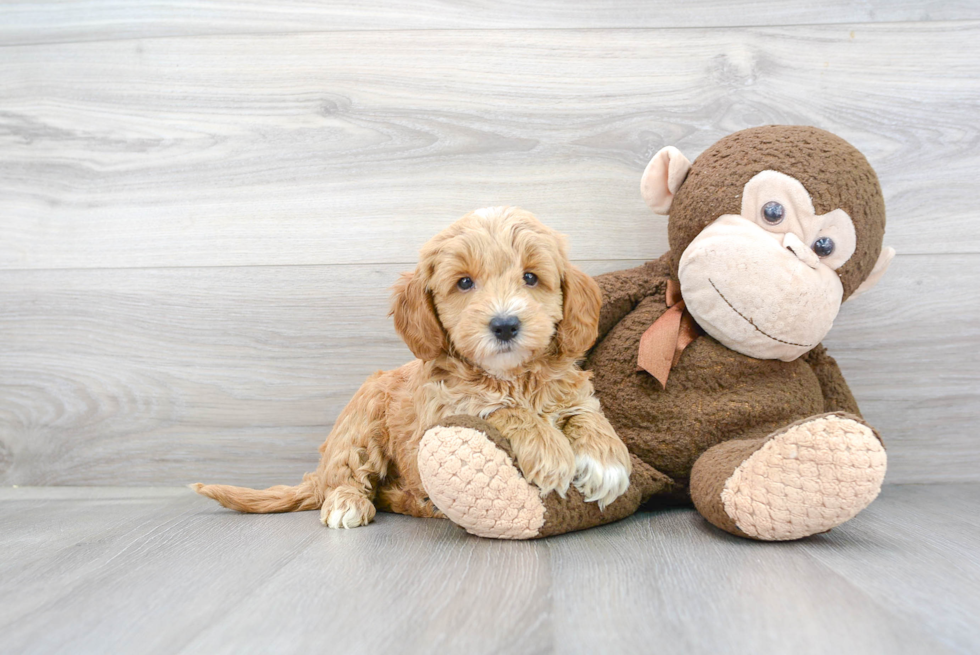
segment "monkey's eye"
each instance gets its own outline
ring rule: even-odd
[[[815,241],[812,247],[813,251],[820,257],[826,257],[832,254],[835,248],[835,243],[830,237],[821,237]]]
[[[523,275],[523,280],[527,286],[532,287],[536,286],[538,282],[538,276],[531,272],[525,272]]]
[[[457,288],[462,291],[466,291],[472,288],[474,284],[472,279],[469,277],[461,277],[457,282]]]
[[[778,224],[783,220],[785,213],[784,207],[779,202],[771,201],[765,204],[762,209],[763,217],[767,223],[774,225]]]

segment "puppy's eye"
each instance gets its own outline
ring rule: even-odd
[[[525,272],[523,275],[523,280],[527,286],[532,287],[536,286],[538,282],[538,276],[531,272]]]
[[[831,255],[834,251],[835,245],[834,241],[828,237],[821,237],[814,242],[812,246],[813,251],[821,258]]]
[[[765,221],[771,225],[777,225],[783,220],[785,213],[785,209],[780,203],[773,201],[765,203],[762,209],[762,214]]]
[[[470,277],[461,277],[457,282],[457,288],[462,291],[466,291],[472,288],[474,284],[473,281]]]

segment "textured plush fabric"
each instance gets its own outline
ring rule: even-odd
[[[427,431],[420,444],[419,469],[431,501],[449,518],[472,534],[485,537],[509,539],[524,539],[544,537],[592,527],[619,520],[634,513],[644,499],[662,489],[668,482],[666,477],[634,458],[631,485],[628,491],[602,511],[595,502],[587,503],[580,492],[571,487],[564,499],[554,492],[540,499],[536,488],[525,482],[514,462],[513,453],[509,444],[492,425],[480,418],[465,415],[452,417]]]
[[[438,440],[427,434],[420,449],[419,464],[426,490],[437,507],[472,533],[499,538],[535,538],[588,528],[624,518],[647,502],[688,502],[695,494],[698,508],[711,523],[736,535],[748,536],[725,511],[720,495],[733,472],[772,436],[805,420],[829,412],[848,412],[858,418],[858,407],[835,362],[821,345],[793,362],[754,359],[731,351],[706,335],[698,338],[686,349],[664,389],[645,371],[636,371],[635,355],[641,334],[666,308],[665,293],[669,270],[669,255],[636,268],[597,277],[607,302],[600,318],[600,340],[587,361],[605,414],[630,449],[634,467],[629,490],[601,513],[596,503],[587,503],[573,487],[564,499],[553,493],[541,499],[544,509],[541,523],[526,521],[527,503],[536,506],[532,495],[523,490],[508,441],[484,420],[469,416],[454,417],[441,423],[454,430],[436,433]],[[522,487],[505,499],[490,489],[499,485]],[[701,474],[689,483],[696,462]],[[466,428],[478,434],[463,434],[458,428]],[[506,465],[491,450],[506,458]],[[703,462],[697,459],[711,449]]]
[[[819,265],[817,255],[792,232],[777,239],[763,228],[741,216],[726,215],[713,222],[689,245],[679,264],[679,279],[686,307],[703,330],[731,349],[756,358],[790,361],[802,356],[822,340],[830,330],[841,306],[842,286],[837,272],[826,266]],[[812,258],[812,263],[803,261],[790,247]]]
[[[679,260],[687,246],[708,224],[724,214],[740,214],[743,187],[756,175],[765,170],[775,170],[796,178],[810,193],[815,211],[820,215],[841,208],[851,217],[856,229],[857,249],[854,256],[839,271],[846,299],[871,272],[880,252],[885,226],[885,206],[876,174],[863,155],[841,138],[817,128],[797,126],[767,126],[739,131],[723,138],[711,146],[695,160],[685,181],[673,198],[668,229],[673,271],[676,277]]]
[[[827,531],[851,519],[877,497],[886,471],[886,455],[880,440],[871,428],[855,417],[840,414],[829,414],[806,420],[770,437],[759,449],[741,463],[727,479],[720,495],[725,514],[732,518],[740,531],[753,538],[761,540],[791,540]]]
[[[665,387],[636,364],[641,336],[667,309],[665,294],[670,278],[676,280],[681,253],[705,227],[724,214],[740,214],[744,184],[764,170],[775,170],[802,182],[818,215],[842,209],[854,220],[855,254],[838,270],[845,299],[860,286],[879,260],[885,223],[884,205],[876,175],[864,157],[842,139],[816,128],[772,126],[741,131],[721,140],[697,158],[672,200],[668,230],[672,251],[637,268],[605,274],[595,278],[603,294],[598,339],[586,360],[604,413],[630,451],[635,466],[630,490],[603,514],[573,494],[564,500],[553,494],[545,499],[546,515],[541,535],[583,528],[627,515],[638,503],[691,502],[715,525],[732,533],[762,539],[796,538],[827,529],[852,516],[873,498],[884,475],[884,451],[874,444],[877,434],[861,421],[858,407],[834,359],[819,344],[792,361],[753,358],[730,349],[707,334],[692,341],[675,364]],[[793,453],[805,452],[817,469],[798,476]],[[860,468],[871,482],[858,489],[849,483]],[[827,413],[849,412],[846,424],[825,418]],[[805,491],[812,483],[822,487],[822,494]]]
[[[613,325],[592,350],[585,366],[594,372],[594,384],[605,414],[633,454],[650,466],[670,477],[673,482],[663,492],[686,500],[689,474],[698,456],[714,445],[732,439],[760,438],[795,421],[834,409],[826,407],[819,378],[805,357],[789,362],[756,359],[734,352],[704,334],[685,349],[665,388],[646,372],[636,370],[635,359],[642,333],[667,309],[664,294],[670,266],[668,253],[659,260],[633,269],[598,276],[596,280],[610,302],[603,305],[603,314],[626,310],[626,315]],[[829,387],[846,386],[833,364],[821,369]],[[650,295],[625,301],[620,296],[651,289]],[[613,322],[602,315],[600,325]],[[627,306],[636,303],[631,312]]]
[[[738,527],[734,518],[727,513],[721,496],[726,484],[738,467],[762,447],[768,438],[745,440],[733,440],[724,442],[712,447],[697,460],[691,473],[690,490],[691,498],[699,513],[715,526],[730,533],[745,537],[750,537]]]
[[[423,483],[433,502],[446,516],[471,533],[479,536],[503,539],[526,539],[538,536],[545,520],[545,506],[539,495],[538,489],[527,482],[504,449],[504,441],[492,427],[475,418],[467,417],[452,424],[432,428],[424,434],[419,447],[419,470]],[[469,425],[480,425],[480,430]]]
[[[484,419],[469,415],[462,414],[455,415],[441,421],[439,425],[445,427],[459,427],[468,428],[482,432],[499,448],[504,451],[508,458],[514,460],[514,453],[508,440],[502,436],[497,429]]]
[[[691,166],[690,162],[676,147],[668,146],[658,152],[649,163],[641,178],[641,194],[649,207],[656,213],[664,214],[668,212],[674,194],[683,182]]]
[[[857,403],[838,367],[835,360],[828,354],[822,343],[808,353],[802,358],[809,366],[819,380],[824,401],[824,409],[829,412],[845,412],[860,417],[860,411]]]
[[[572,486],[564,499],[553,492],[544,498],[546,510],[545,522],[538,536],[543,537],[597,526],[620,520],[636,512],[644,500],[665,487],[669,482],[667,477],[646,465],[633,456],[633,472],[630,478],[630,486],[625,493],[604,509],[600,510],[596,502],[585,502],[581,493]]]

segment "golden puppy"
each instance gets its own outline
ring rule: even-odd
[[[627,450],[601,412],[588,374],[575,364],[596,339],[601,297],[596,282],[569,263],[563,237],[518,208],[489,208],[470,213],[433,238],[423,249],[415,272],[403,274],[393,289],[392,310],[396,329],[418,359],[392,371],[376,373],[367,380],[344,409],[322,447],[320,466],[297,486],[278,486],[263,490],[217,485],[191,485],[195,490],[235,510],[258,513],[321,509],[321,522],[333,528],[367,525],[379,509],[421,517],[443,516],[424,492],[417,466],[418,445],[425,431],[451,415],[464,414],[482,416],[508,437],[525,477],[545,494],[554,490],[563,495],[572,482],[588,500],[607,505],[626,490],[631,467]]]

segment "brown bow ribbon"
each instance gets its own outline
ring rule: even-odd
[[[699,328],[691,315],[686,309],[685,303],[681,296],[679,283],[670,278],[667,283],[666,298],[667,311],[656,320],[644,333],[640,339],[638,357],[638,370],[646,370],[665,387],[671,370],[678,362],[684,349],[699,336]]]

